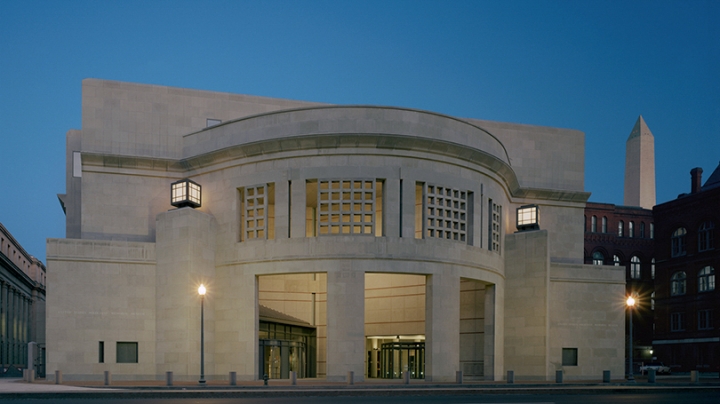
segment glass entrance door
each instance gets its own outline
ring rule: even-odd
[[[424,354],[425,342],[390,342],[381,344],[381,370],[380,377],[384,378],[395,379],[403,378],[405,372],[409,372],[411,379],[424,379],[425,356]]]

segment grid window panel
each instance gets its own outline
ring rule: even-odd
[[[500,252],[501,244],[500,242],[501,232],[502,206],[501,206],[492,202],[491,207],[492,210],[491,213],[492,222],[491,227],[491,251]]]
[[[374,235],[376,225],[375,211],[376,192],[376,179],[360,179],[358,180],[319,180],[317,190],[318,209],[317,234],[322,235],[336,235],[355,234]]]
[[[266,184],[245,188],[243,194],[243,207],[244,213],[243,234],[245,240],[260,239],[265,239],[267,234],[267,220],[268,204],[267,185]]]
[[[437,238],[457,241],[466,242],[467,238],[468,192],[446,187],[431,185],[425,185],[425,209],[426,223],[425,230],[427,238]]]

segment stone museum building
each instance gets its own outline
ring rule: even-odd
[[[113,379],[162,380],[170,370],[176,380],[220,380],[235,372],[239,380],[296,376],[334,381],[353,379],[408,377],[433,381],[454,381],[459,370],[466,378],[502,380],[510,369],[518,380],[552,380],[560,370],[566,379],[600,379],[605,369],[618,379],[624,374],[625,336],[625,269],[609,265],[585,265],[583,223],[588,194],[584,189],[584,134],[576,130],[485,121],[399,107],[334,105],[91,79],[82,82],[82,126],[67,133],[66,191],[59,196],[66,214],[66,238],[47,241],[48,293],[47,326],[48,376],[58,369],[66,380],[102,380],[104,371],[110,371]]]
[[[46,268],[41,262],[26,251],[5,226],[0,223],[0,377],[22,377],[24,369],[34,369],[37,376],[44,377],[45,335]]]

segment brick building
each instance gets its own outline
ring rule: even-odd
[[[657,205],[653,210],[656,226],[656,232],[655,331],[653,346],[657,358],[676,371],[700,370],[716,372],[720,370],[720,324],[719,318],[720,295],[715,284],[715,271],[720,268],[720,245],[715,234],[720,222],[720,165],[702,186],[702,168],[691,169],[691,193],[679,195],[677,199]]]

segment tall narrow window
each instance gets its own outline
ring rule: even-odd
[[[604,255],[599,251],[595,251],[592,256],[593,265],[603,265],[604,263]]]
[[[613,265],[616,266],[620,266],[620,260],[619,256],[615,255],[613,257]]]
[[[650,238],[653,239],[654,239],[654,223],[650,223]]]
[[[686,292],[686,274],[683,270],[672,275],[671,280],[671,295],[684,295]]]
[[[655,260],[654,257],[651,261],[651,279],[655,279]]]
[[[104,341],[99,341],[98,348],[98,362],[100,363],[104,363]]]
[[[632,279],[640,279],[641,277],[641,265],[640,260],[637,256],[633,256],[632,258],[631,256],[630,267],[630,275]]]
[[[698,310],[698,329],[701,330],[712,329],[712,310],[708,309]]]
[[[597,218],[594,214],[591,218],[591,232],[597,232]]]
[[[457,241],[466,242],[467,238],[468,192],[456,189],[433,185],[426,184],[424,192],[425,194],[425,236],[428,238],[437,238]]]
[[[493,203],[492,199],[488,199],[489,220],[489,234],[490,234],[488,247],[490,251],[494,251],[500,254],[501,246],[500,238],[501,236],[501,228],[502,208],[500,205]]]
[[[618,237],[623,237],[624,233],[624,223],[622,220],[618,222]]]
[[[651,306],[651,310],[654,310],[655,308],[655,293],[654,290],[651,294],[651,300],[650,298]]]
[[[673,257],[682,256],[686,254],[686,229],[681,227],[675,230],[672,235],[671,240],[671,256]]]
[[[602,233],[607,233],[607,217],[603,216],[601,222],[601,229]]]
[[[241,190],[241,241],[257,239],[274,239],[274,221],[275,217],[274,184],[262,184],[260,185],[246,187]]]
[[[640,223],[639,237],[641,238],[645,238],[645,223],[643,222]]]
[[[704,251],[709,250],[713,248],[713,233],[714,225],[712,221],[707,221],[702,223],[698,231],[698,251]]]
[[[698,276],[698,290],[701,292],[706,292],[711,291],[715,289],[715,283],[714,268],[710,266],[706,266],[699,271]]]
[[[628,236],[632,238],[633,236],[634,238],[634,222],[632,221],[631,220],[628,224]]]

